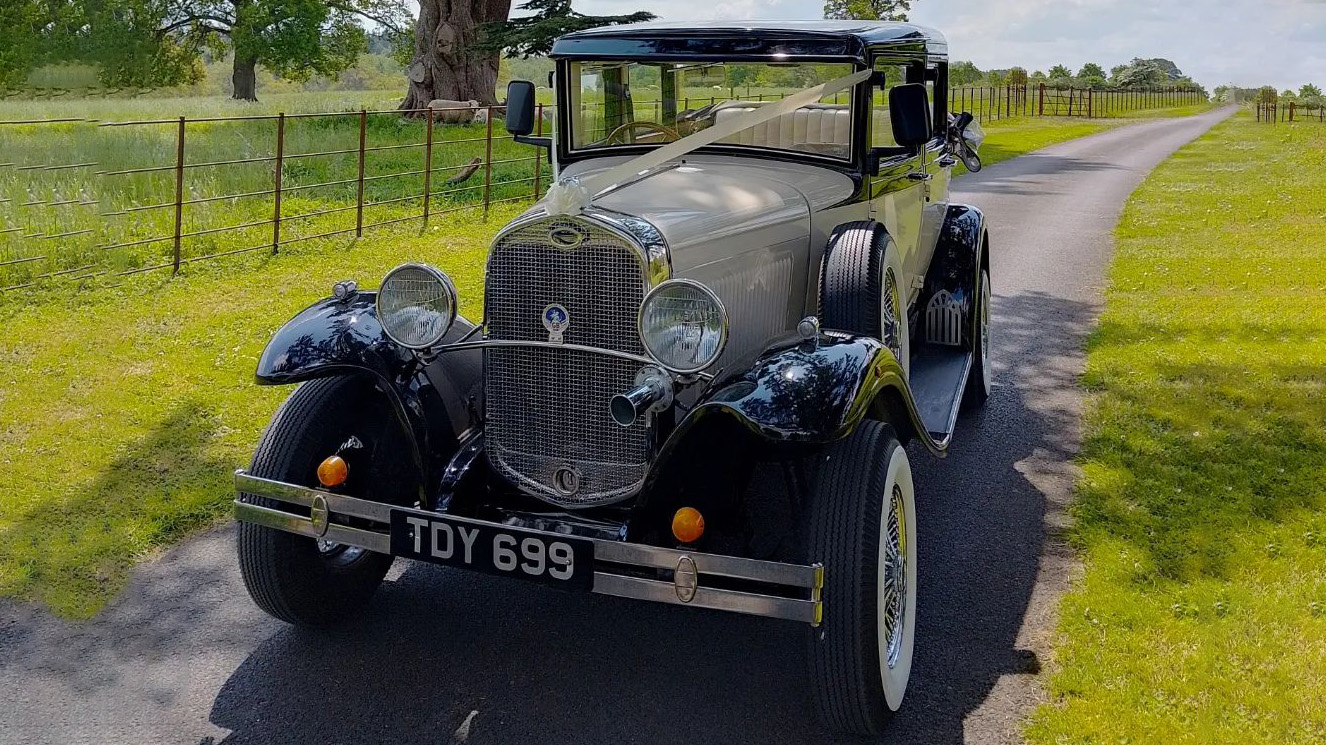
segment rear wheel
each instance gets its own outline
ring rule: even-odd
[[[835,731],[866,735],[877,734],[902,704],[910,676],[915,634],[917,546],[914,490],[909,460],[890,425],[867,420],[848,438],[825,449],[821,459],[811,500],[807,543],[809,560],[823,562],[825,573],[823,624],[810,630],[810,683],[820,716]]]
[[[344,449],[351,466],[351,479],[338,491],[366,499],[389,502],[399,500],[403,448],[387,402],[364,380],[347,377],[318,379],[300,385],[282,405],[264,433],[249,469],[254,475],[303,486],[318,487],[316,470],[321,460]],[[296,625],[323,626],[338,622],[361,608],[373,595],[394,560],[391,556],[243,522],[239,523],[237,545],[241,574],[248,592],[259,607],[276,618]],[[294,511],[299,507],[242,493],[240,500],[270,508]]]
[[[992,383],[992,375],[990,363],[991,336],[990,331],[990,305],[992,290],[988,269],[983,269],[980,276],[978,289],[974,311],[976,315],[973,343],[973,362],[964,394],[964,404],[969,408],[978,408],[984,405],[990,394]]]
[[[820,318],[822,327],[853,332],[878,339],[894,353],[906,375],[909,370],[910,346],[906,292],[901,261],[896,244],[881,226],[871,221],[847,223],[836,229],[827,246],[821,270]]]

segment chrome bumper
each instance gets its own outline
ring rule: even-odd
[[[805,566],[685,551],[600,539],[590,539],[594,545],[593,593],[699,607],[808,623],[817,626],[822,618],[823,565]],[[238,520],[391,555],[388,529],[393,511],[426,518],[435,516],[427,511],[387,505],[253,476],[240,469],[236,474],[236,491],[309,508],[311,516],[307,517],[235,500],[235,513]],[[706,585],[705,579],[716,577],[731,578],[796,592],[806,598],[747,592]],[[338,524],[333,518],[338,515],[380,522],[382,530],[370,530]],[[625,571],[629,568],[672,571],[673,580],[640,577]],[[499,530],[506,526],[497,523],[464,519]],[[558,537],[557,533],[543,532],[550,539]]]

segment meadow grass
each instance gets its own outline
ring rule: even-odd
[[[1105,310],[1090,343],[1085,382],[1090,394],[1072,537],[1085,561],[1085,574],[1062,603],[1055,671],[1048,686],[1052,701],[1038,709],[1026,732],[1033,743],[1318,743],[1326,741],[1326,429],[1326,128],[1318,123],[1260,125],[1244,112],[1183,149],[1158,169],[1132,197],[1119,227]]]
[[[134,562],[228,516],[232,497],[231,472],[246,463],[263,427],[289,389],[257,387],[251,379],[258,355],[271,333],[303,306],[327,294],[334,281],[350,277],[371,288],[390,267],[404,260],[422,260],[441,266],[456,280],[467,317],[481,318],[483,265],[490,236],[524,205],[496,205],[486,221],[477,209],[438,218],[422,236],[414,222],[369,233],[362,239],[323,239],[287,246],[277,257],[261,251],[187,265],[180,277],[151,272],[124,278],[117,287],[64,283],[0,309],[6,332],[0,349],[0,543],[0,594],[39,601],[66,617],[89,617],[121,589]],[[992,162],[1116,124],[1040,119],[991,125],[985,157]],[[241,222],[242,214],[218,212],[218,219]]]

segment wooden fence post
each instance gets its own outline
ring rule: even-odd
[[[542,147],[536,147],[535,158],[534,190],[533,197],[536,201],[540,197],[541,179],[541,170],[542,164],[541,159],[542,151]],[[536,114],[537,118],[536,129],[536,135],[541,137],[543,133],[544,105],[540,103],[537,107]]]
[[[490,197],[492,166],[492,119],[493,115],[491,104],[488,108],[488,116],[486,132],[486,144],[485,167],[483,194],[484,216],[486,220],[491,202]]]
[[[1296,102],[1291,101],[1289,105],[1289,122],[1295,122],[1296,106]]]
[[[366,130],[367,114],[366,109],[360,109],[358,158],[356,237],[362,237],[363,225],[364,189],[366,142]]]
[[[1091,89],[1087,89],[1087,118],[1094,118],[1094,91]]]
[[[284,139],[285,117],[284,113],[279,113],[277,120],[277,142],[274,169],[274,199],[273,222],[273,240],[272,251],[274,255],[279,252],[281,216],[281,201],[283,176]]]
[[[1045,83],[1039,83],[1039,95],[1038,116],[1043,117],[1044,113]]]
[[[185,117],[181,116],[178,123],[177,138],[177,155],[175,172],[176,178],[175,203],[175,219],[173,241],[173,274],[178,274],[181,264],[181,246],[184,172],[185,156],[185,135],[186,121]]]
[[[428,107],[426,117],[426,132],[424,178],[423,227],[427,227],[429,222],[431,201],[431,183],[434,135],[434,108]]]

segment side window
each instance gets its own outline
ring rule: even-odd
[[[874,71],[884,73],[885,87],[875,89],[871,106],[871,147],[899,147],[893,136],[892,125],[889,110],[889,92],[894,86],[907,82],[905,65],[877,61],[874,65]]]

